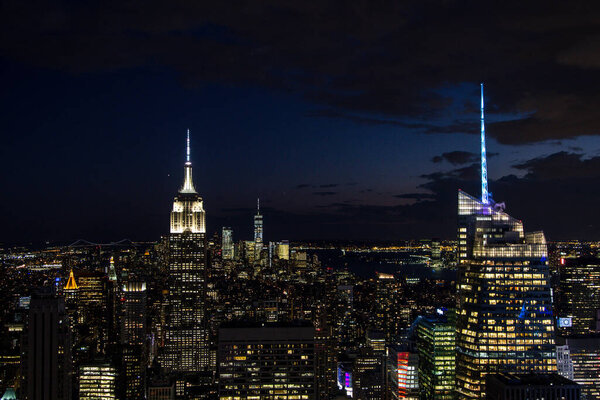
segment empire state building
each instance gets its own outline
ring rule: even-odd
[[[174,199],[170,222],[170,233],[168,238],[169,260],[169,278],[168,310],[166,326],[164,351],[161,366],[169,373],[191,373],[206,370],[210,361],[207,333],[205,326],[204,308],[206,259],[205,214],[202,197],[198,194],[194,186],[192,176],[192,164],[190,158],[190,139],[188,130],[183,185]]]

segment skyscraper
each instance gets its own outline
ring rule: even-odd
[[[110,282],[116,282],[117,280],[117,275],[115,266],[114,261],[114,257],[111,256],[107,273]]]
[[[263,217],[260,213],[260,199],[257,199],[257,213],[254,217],[254,238],[255,250],[254,249],[255,256],[255,261],[260,261],[261,256],[260,255],[263,248]]]
[[[454,310],[439,311],[437,315],[420,318],[417,327],[417,348],[419,356],[419,378],[421,397],[423,399],[449,400],[454,399],[455,367],[455,331]]]
[[[222,259],[227,260],[232,260],[234,257],[234,249],[233,234],[233,230],[229,227],[222,227]]]
[[[145,393],[145,374],[147,361],[146,334],[146,286],[145,282],[128,282],[123,285],[121,302],[122,306],[121,327],[121,334],[123,389],[122,399],[139,399],[144,397]]]
[[[582,398],[587,399],[600,399],[600,335],[587,335],[576,337],[557,337],[557,342],[560,346],[564,355],[565,348],[568,349],[571,366],[570,367],[573,380],[581,385]],[[562,373],[564,376],[569,374]]]
[[[122,287],[122,296],[121,300],[122,304],[121,333],[121,343],[126,344],[137,344],[144,345],[146,337],[146,282],[126,282]]]
[[[560,290],[556,297],[557,312],[559,318],[558,330],[561,335],[584,335],[596,333],[596,315],[600,307],[600,259],[593,257],[568,257],[562,259],[559,266],[560,284]]]
[[[117,371],[110,363],[104,362],[97,362],[81,365],[79,369],[79,400],[112,400],[117,399],[116,392],[116,387]]]
[[[161,365],[169,373],[188,373],[202,371],[209,366],[209,355],[207,333],[205,326],[204,307],[206,255],[205,216],[202,197],[195,190],[192,178],[192,164],[190,158],[190,140],[188,129],[184,184],[175,197],[171,214],[171,222],[170,233],[168,237],[169,277],[168,309],[165,333],[165,345],[161,359]]]
[[[490,199],[487,189],[487,172],[483,115],[483,88],[482,84],[481,114],[482,130],[482,196],[481,201],[459,190],[458,195],[458,216],[459,220],[458,241],[458,283],[456,380],[457,390],[460,398],[482,398],[485,394],[485,374],[499,372],[524,373],[543,373],[556,371],[553,323],[546,241],[543,232],[524,233],[522,221],[513,218],[503,211],[503,204],[496,204]]]
[[[402,399],[411,400],[419,400],[418,365],[419,361],[418,354],[408,346],[404,345],[402,346],[393,346],[389,348],[387,364],[388,382],[388,392],[391,400],[398,400]]]
[[[50,288],[44,288],[33,294],[30,302],[27,332],[24,345],[25,354],[22,359],[25,382],[23,389],[27,393],[26,398],[30,400],[45,400],[58,399],[67,400],[71,399],[71,376],[72,370],[71,343],[64,300],[53,293]]]

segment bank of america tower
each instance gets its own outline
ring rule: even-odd
[[[556,371],[554,334],[546,240],[543,232],[525,233],[522,222],[504,212],[504,205],[495,203],[488,194],[484,115],[483,88],[481,84],[481,175],[482,197],[478,199],[462,191],[458,191],[458,277],[456,387],[459,398],[485,398],[485,376],[490,373],[501,372],[528,373],[543,373]]]

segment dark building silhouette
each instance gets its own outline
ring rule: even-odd
[[[24,340],[23,373],[25,378],[23,388],[24,398],[28,400],[70,400],[72,396],[71,382],[72,376],[71,341],[64,299],[55,295],[51,288],[45,288],[37,291],[32,294],[29,310],[27,330]]]
[[[567,257],[560,260],[559,266],[560,286],[556,297],[557,313],[559,318],[558,330],[561,335],[582,335],[597,332],[597,314],[600,309],[600,259],[595,257]]]
[[[580,388],[578,384],[557,374],[528,374],[524,375],[506,374],[489,374],[486,376],[487,400],[548,400],[552,399],[561,400],[579,400],[581,395]]]

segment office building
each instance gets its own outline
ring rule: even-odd
[[[234,252],[233,231],[230,227],[222,227],[222,258],[225,260],[234,260]]]
[[[110,363],[104,362],[95,362],[81,365],[79,369],[79,400],[113,400],[117,399],[116,392],[117,370]]]
[[[109,293],[108,278],[103,272],[95,271],[79,271],[77,275],[78,292],[77,295],[77,309],[78,324],[86,329],[90,333],[85,335],[85,347],[89,349],[90,354],[94,356],[104,354],[108,343],[109,337],[110,316],[109,307]]]
[[[419,357],[417,352],[409,347],[404,346],[391,346],[388,351],[387,370],[388,378],[387,376],[389,398],[393,400],[405,399],[408,400],[419,400],[419,386],[418,373]]]
[[[121,322],[121,340],[122,360],[121,371],[123,384],[122,391],[122,398],[131,400],[144,398],[146,385],[145,378],[147,359],[146,332],[146,282],[126,282],[122,287],[122,292],[121,305],[122,309]]]
[[[146,336],[146,282],[127,282],[122,285],[122,290],[121,305],[122,309],[121,322],[121,343],[126,344],[137,344],[141,345],[145,344]]]
[[[290,258],[290,248],[289,241],[285,240],[276,243],[276,255],[278,259],[283,260],[289,260]]]
[[[489,374],[486,376],[487,396],[487,400],[515,400],[519,399],[534,400],[546,400],[550,399],[565,400],[579,400],[581,395],[580,388],[578,384],[557,374],[530,374],[520,375],[500,373],[501,374]]]
[[[165,344],[160,364],[167,372],[178,373],[186,373],[202,371],[209,367],[210,359],[207,334],[204,315],[205,303],[206,241],[205,214],[202,197],[198,194],[194,186],[192,176],[192,164],[190,160],[190,143],[188,130],[184,183],[174,200],[171,216],[171,226],[168,238],[168,250],[169,264],[167,309],[165,333]]]
[[[68,319],[65,308],[64,299],[55,295],[50,288],[42,288],[32,294],[29,309],[27,331],[23,345],[22,369],[25,382],[22,387],[28,400],[51,400],[58,399],[67,400],[71,399],[72,364],[71,351],[71,340],[68,325]]]
[[[492,201],[487,190],[487,172],[483,115],[483,89],[482,85],[482,136],[482,197],[480,201],[462,191],[458,193],[458,274],[456,384],[460,398],[483,398],[485,394],[485,375],[489,373],[507,372],[514,373],[547,373],[556,371],[556,358],[554,344],[554,328],[550,288],[546,241],[543,232],[525,233],[522,222],[505,213],[503,204],[497,204]]]
[[[315,370],[315,328],[307,323],[295,322],[291,323],[262,324],[252,325],[245,323],[233,323],[219,329],[218,359],[219,381],[219,396],[221,400],[274,398],[283,399],[316,399]]]
[[[559,319],[558,330],[561,335],[584,335],[597,332],[597,313],[600,308],[600,259],[595,257],[566,257],[561,259],[558,266],[560,283],[556,298],[556,309]]]
[[[567,347],[572,364],[573,381],[577,382],[581,387],[581,391],[583,399],[600,399],[600,335],[588,335],[579,337],[557,337],[557,343],[562,347]]]
[[[419,356],[419,380],[421,399],[426,400],[450,400],[454,398],[455,373],[455,323],[454,310],[439,310],[438,314],[420,318],[416,329],[417,349]]]

